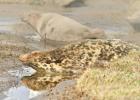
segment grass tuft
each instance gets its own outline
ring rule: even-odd
[[[77,88],[80,90],[78,91],[83,91],[87,94],[92,98],[96,98],[98,100],[128,100],[126,99],[133,100],[139,100],[140,98],[140,52],[136,52],[138,51],[134,52],[131,52],[126,56],[110,63],[110,65],[105,68],[99,68],[95,67],[86,71],[83,76],[79,79],[78,78]]]

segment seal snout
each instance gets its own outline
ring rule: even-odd
[[[32,59],[34,59],[38,57],[39,55],[40,57],[40,52],[38,51],[33,51],[33,52],[26,54],[21,55],[19,56],[19,60],[23,62],[24,63],[26,63]]]
[[[23,62],[23,63],[27,62],[29,57],[28,58],[29,54],[24,54],[20,56],[19,55],[19,60]]]

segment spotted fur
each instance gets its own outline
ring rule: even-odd
[[[62,48],[60,48],[50,51],[44,52],[46,51],[38,52],[33,52],[30,54],[21,55],[20,58],[21,61],[30,66],[38,72],[31,76],[27,76],[22,79],[25,84],[31,88],[36,90],[45,89],[48,87],[53,87],[60,82],[64,80],[73,79],[77,78],[78,77],[88,68],[92,67],[96,65],[101,66],[106,63],[115,59],[117,59],[128,54],[128,52],[134,48],[134,46],[125,42],[118,40],[85,40],[80,42],[68,45]]]

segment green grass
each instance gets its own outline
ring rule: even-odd
[[[95,98],[98,100],[140,100],[140,52],[130,52],[129,55],[118,60],[112,62],[105,68],[97,68],[97,67],[90,69],[84,73],[84,75],[78,80],[77,87],[78,89],[83,91],[87,94],[92,98],[94,97]]]

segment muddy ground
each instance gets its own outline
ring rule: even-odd
[[[108,39],[117,38],[121,39],[140,45],[140,41],[139,40],[140,36],[139,31],[140,23],[136,22],[130,22],[127,18],[127,11],[129,10],[127,5],[122,3],[123,6],[119,6],[119,10],[118,8],[118,4],[103,2],[105,3],[98,3],[98,2],[93,4],[89,3],[88,2],[89,5],[78,7],[64,8],[58,7],[58,8],[51,6],[52,7],[44,6],[33,5],[23,4],[0,4],[0,100],[2,100],[8,97],[9,95],[10,94],[4,92],[7,91],[11,88],[16,86],[19,87],[23,85],[20,83],[20,79],[22,75],[30,74],[30,69],[23,69],[28,67],[27,66],[23,66],[19,60],[18,61],[18,56],[21,54],[33,51],[34,50],[47,50],[55,48],[49,45],[48,45],[44,47],[44,43],[40,42],[40,38],[34,30],[29,26],[25,23],[24,23],[19,19],[25,14],[33,11],[46,12],[56,12],[64,15],[74,19],[87,26],[94,28],[96,27],[104,29],[106,33]],[[46,95],[46,90],[44,94],[43,92],[40,96],[36,97],[33,97],[38,95],[38,92],[37,94],[29,98],[32,98],[32,100],[40,100],[40,98],[42,98],[41,100],[45,97],[54,98],[50,100],[57,100],[56,95],[55,96],[50,94]],[[66,82],[62,83],[56,88],[60,91],[60,87],[65,85],[68,87],[75,84],[75,81],[69,81],[71,82]],[[55,93],[53,94],[59,94],[57,93],[53,92]],[[13,99],[9,99],[7,100],[11,100]],[[28,89],[25,90],[29,91]],[[61,90],[64,91],[62,88]],[[81,95],[80,93],[79,96]],[[25,100],[27,99],[22,99]]]

